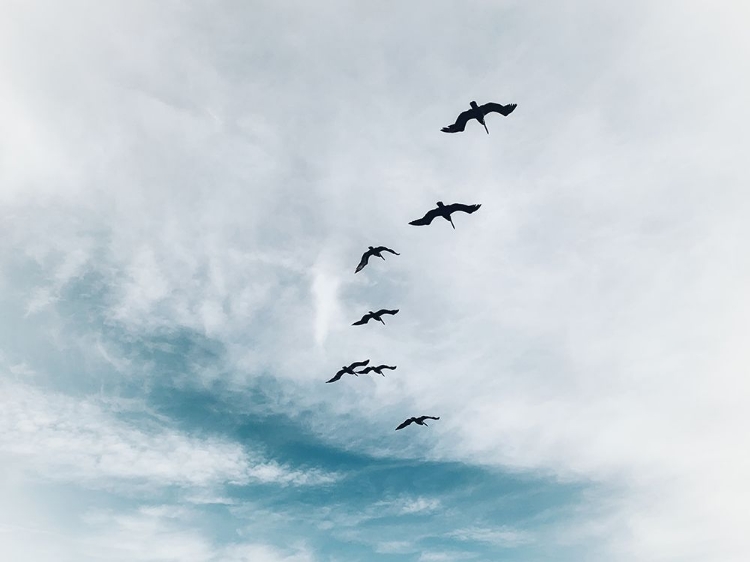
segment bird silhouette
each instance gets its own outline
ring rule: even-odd
[[[383,246],[376,247],[369,246],[367,251],[363,254],[360,262],[355,270],[355,274],[356,273],[362,270],[368,263],[369,258],[373,256],[377,256],[384,260],[386,259],[382,255],[382,251],[386,251],[396,255],[400,255],[400,254],[391,249]]]
[[[398,309],[392,310],[385,309],[381,309],[376,312],[370,311],[366,314],[358,321],[355,322],[351,325],[363,325],[368,323],[371,318],[382,323],[385,324],[382,318],[383,314],[396,315],[399,311]]]
[[[345,374],[350,374],[358,377],[358,373],[353,370],[359,367],[363,367],[369,363],[369,358],[368,360],[357,362],[352,363],[348,366],[344,366],[329,380],[325,383],[330,383],[338,381]]]
[[[425,422],[426,419],[430,419],[439,420],[439,417],[425,416],[421,416],[419,417],[412,417],[406,420],[397,427],[396,430],[402,429],[412,423],[417,423],[415,424],[427,426]]]
[[[442,132],[449,133],[463,132],[467,123],[471,119],[477,119],[484,127],[488,135],[489,133],[484,118],[488,113],[495,112],[505,116],[509,115],[517,106],[517,104],[504,105],[491,102],[480,106],[474,101],[470,101],[471,109],[463,112],[458,116],[454,124],[441,128]]]
[[[410,222],[409,224],[419,226],[428,225],[437,217],[441,217],[450,222],[455,230],[455,227],[450,214],[460,211],[470,214],[478,210],[482,204],[468,205],[456,203],[445,206],[442,201],[437,201],[437,208],[430,210],[421,218]]]
[[[358,372],[358,374],[367,374],[370,372],[375,372],[379,374],[384,377],[386,377],[382,371],[384,369],[394,370],[398,367],[394,366],[380,365],[378,366],[369,366]]]

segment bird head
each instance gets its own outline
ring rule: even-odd
[[[442,201],[438,201],[437,204],[438,207],[443,207],[444,205]]]
[[[372,250],[375,248],[372,246],[368,246],[368,249]]]
[[[471,100],[470,105],[472,108],[472,109],[476,109],[478,108],[478,104],[474,101],[472,101]]]

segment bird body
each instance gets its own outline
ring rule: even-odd
[[[383,314],[395,315],[400,310],[396,309],[392,310],[386,309],[382,309],[376,312],[370,311],[366,314],[358,321],[355,322],[351,325],[363,325],[369,322],[370,319],[373,319],[382,323],[385,324],[382,318]]]
[[[406,420],[399,425],[396,430],[402,429],[413,423],[426,426],[425,420],[428,419],[439,420],[439,417],[425,416],[421,416],[419,417],[412,417]]]
[[[513,112],[518,104],[510,104],[506,105],[490,102],[479,107],[475,101],[470,102],[471,109],[463,112],[458,116],[454,124],[441,128],[442,132],[450,133],[463,132],[468,121],[475,118],[479,123],[483,125],[488,135],[489,133],[485,121],[485,115],[494,112],[506,116]]]
[[[384,246],[375,247],[369,246],[367,251],[363,254],[360,262],[355,270],[355,274],[356,273],[362,270],[368,263],[370,257],[374,256],[379,257],[384,260],[386,259],[382,256],[382,252],[386,251],[396,255],[400,255],[400,254],[391,249]]]
[[[452,213],[460,211],[468,214],[472,214],[480,208],[482,204],[467,205],[459,203],[444,205],[442,201],[438,201],[436,208],[429,211],[421,218],[410,222],[409,224],[417,226],[429,225],[436,217],[441,217],[450,222],[454,229],[456,229],[451,217]]]
[[[397,368],[396,366],[380,365],[378,366],[370,366],[366,367],[361,371],[359,371],[359,374],[367,374],[370,372],[375,372],[379,374],[384,377],[383,369],[395,370]]]
[[[358,373],[353,370],[359,367],[363,367],[369,363],[369,358],[368,360],[357,362],[352,363],[348,366],[344,366],[329,380],[325,383],[330,383],[335,382],[341,379],[344,374],[350,374],[358,377]]]

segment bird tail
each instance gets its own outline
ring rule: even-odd
[[[487,133],[488,135],[489,133],[489,131],[485,123],[482,123]]]

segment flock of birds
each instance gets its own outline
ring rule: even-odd
[[[480,106],[472,100],[470,109],[461,113],[453,124],[442,128],[441,132],[450,133],[464,132],[467,122],[474,118],[482,125],[489,134],[485,121],[485,115],[494,112],[506,116],[513,112],[517,105],[513,104],[504,105],[490,102]],[[471,215],[480,208],[481,204],[468,205],[459,203],[446,205],[441,201],[437,201],[437,207],[428,211],[423,217],[409,222],[410,225],[419,226],[430,225],[434,219],[441,217],[447,221],[455,228],[451,215],[456,212],[463,212]],[[381,365],[368,367],[369,359],[343,366],[327,383],[332,383],[338,381],[346,374],[357,376],[374,372],[384,376],[383,369],[395,370],[397,366]],[[378,257],[384,260],[383,251],[396,255],[401,255],[392,249],[382,246],[375,247],[369,246],[367,251],[363,254],[360,261],[355,270],[355,274],[359,272],[366,267],[371,257]],[[385,324],[382,316],[387,315],[394,315],[398,313],[399,309],[381,309],[377,311],[370,311],[352,325],[358,326],[367,324],[371,319]],[[406,419],[395,430],[400,430],[412,424],[427,426],[426,419],[439,420],[439,417],[423,415]]]

